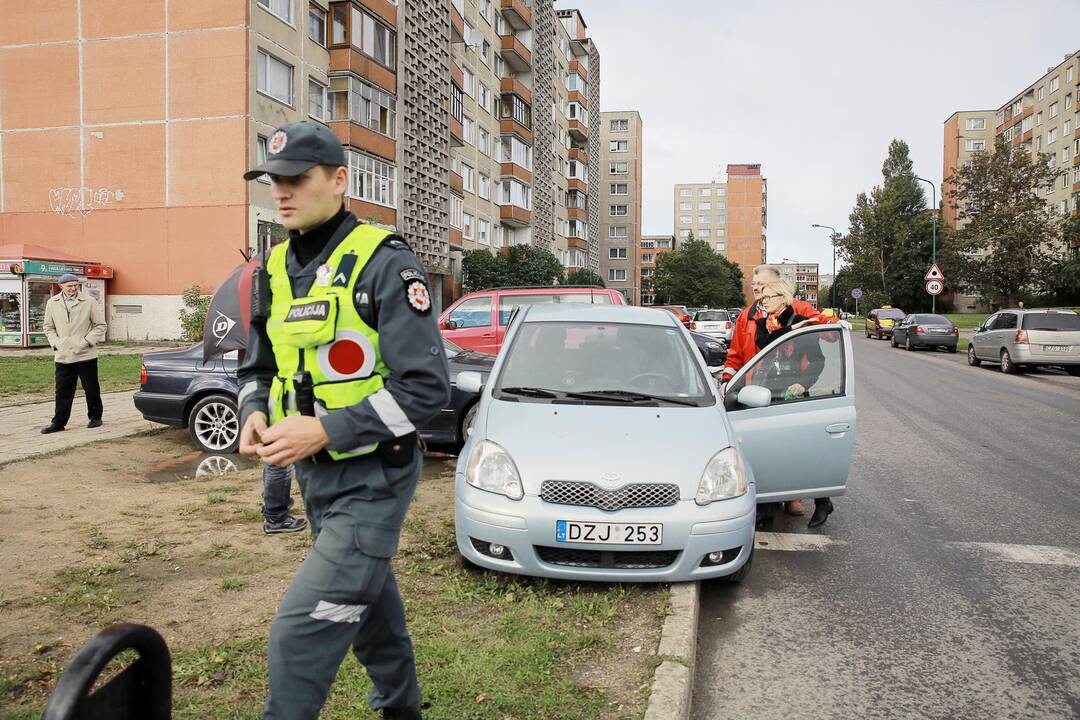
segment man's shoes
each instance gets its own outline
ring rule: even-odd
[[[41,434],[48,434],[65,430],[64,426],[59,426],[54,424],[50,424],[41,430]]]
[[[382,708],[382,716],[383,720],[422,720],[421,709],[429,706],[427,703],[419,704],[403,708],[396,708],[386,707]]]
[[[834,508],[831,499],[827,498],[820,498],[815,500],[815,508],[811,519],[807,527],[813,528],[824,524]]]
[[[789,501],[785,502],[785,510],[789,515],[800,516],[805,515],[805,509],[801,499]]]
[[[308,522],[306,519],[288,515],[280,522],[271,522],[264,519],[264,534],[292,533],[304,530],[308,527]]]
[[[93,419],[95,420],[90,420],[87,426],[89,428],[97,428],[102,426],[102,419]]]

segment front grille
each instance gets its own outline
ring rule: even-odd
[[[661,507],[675,505],[679,499],[679,486],[674,484],[647,483],[631,484],[612,490],[604,489],[592,483],[576,481],[547,480],[542,483],[540,495],[541,499],[550,503],[593,507],[607,511],[614,511],[627,508]]]
[[[670,566],[676,561],[680,551],[676,550],[641,551],[601,551],[556,547],[534,546],[537,555],[545,563],[575,567],[605,569],[652,569]]]

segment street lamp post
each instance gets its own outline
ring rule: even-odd
[[[839,235],[835,229],[829,226],[818,224],[813,224],[812,228],[821,228],[831,230],[832,258],[832,273],[833,275],[831,285],[831,307],[837,308],[835,287],[836,277],[836,242]]]
[[[936,266],[936,220],[938,209],[938,205],[936,199],[936,186],[932,181],[915,175],[917,180],[926,182],[932,186],[932,202],[933,206],[932,211],[932,261]],[[936,295],[932,295],[932,312],[936,312]]]

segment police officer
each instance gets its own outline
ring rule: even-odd
[[[275,203],[290,237],[265,257],[265,274],[257,283],[247,352],[240,370],[241,452],[282,467],[294,463],[315,543],[286,593],[271,627],[268,648],[269,691],[263,718],[298,720],[317,718],[344,657],[350,648],[365,667],[374,685],[368,704],[387,718],[420,718],[421,696],[401,599],[390,564],[398,544],[402,522],[422,470],[416,428],[444,408],[450,393],[448,366],[434,318],[426,272],[405,242],[397,235],[360,221],[342,206],[349,179],[344,151],[334,134],[323,125],[301,122],[284,125],[269,138],[267,161],[244,175],[248,181],[268,173]]]

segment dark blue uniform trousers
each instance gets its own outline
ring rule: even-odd
[[[265,720],[304,720],[317,718],[342,661],[350,648],[369,674],[374,686],[368,701],[372,709],[407,707],[421,701],[411,640],[406,628],[404,608],[389,561],[396,551],[402,522],[422,469],[419,450],[414,461],[404,468],[388,468],[373,457],[346,463],[298,463],[296,467],[316,542],[285,594],[270,630],[268,649],[269,692],[264,713]],[[353,488],[344,487],[359,477],[361,481]]]

